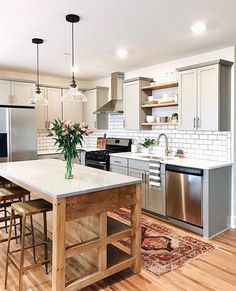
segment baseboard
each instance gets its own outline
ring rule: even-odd
[[[231,228],[236,229],[236,216],[231,216]]]

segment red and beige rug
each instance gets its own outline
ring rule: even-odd
[[[142,242],[141,246],[142,262],[143,267],[154,274],[160,276],[166,273],[184,265],[187,262],[202,254],[214,249],[213,245],[187,235],[180,235],[171,229],[165,226],[142,217]],[[130,221],[130,211],[123,209],[119,209],[111,213],[113,217],[126,221]],[[130,239],[119,241],[123,246],[128,247],[130,246]]]

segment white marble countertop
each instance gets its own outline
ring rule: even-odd
[[[59,198],[66,197],[114,188],[140,183],[143,180],[127,176],[93,168],[78,165],[74,165],[73,170],[74,178],[69,180],[64,179],[66,165],[64,161],[52,159],[41,159],[43,160],[22,161],[18,162],[0,163],[0,176],[13,179],[42,192],[54,198]]]
[[[157,155],[153,154],[145,155],[147,154],[137,153],[126,152],[124,153],[115,153],[110,155],[116,157],[121,157],[131,159],[135,159],[139,160],[148,161],[151,159],[146,156],[158,157],[162,158],[161,163],[166,164],[168,164],[180,166],[191,167],[195,168],[208,170],[230,166],[234,163],[230,162],[226,162],[214,161],[206,160],[194,159],[186,158],[166,157],[161,157]]]
[[[49,150],[42,150],[37,152],[38,155],[46,155],[57,154],[61,154],[60,151],[53,149]],[[105,150],[100,148],[94,147],[84,147],[82,148],[78,148],[78,150],[85,151],[85,152],[92,151],[101,150]]]

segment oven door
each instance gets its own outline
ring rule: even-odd
[[[107,170],[107,164],[106,162],[102,162],[90,160],[86,159],[85,164],[86,166],[95,168],[103,170]]]

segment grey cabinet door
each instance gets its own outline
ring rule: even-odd
[[[146,207],[146,190],[147,186],[145,182],[146,180],[146,172],[141,170],[135,169],[129,169],[129,176],[135,177],[143,180],[142,187],[142,208],[145,209]]]
[[[126,175],[128,175],[128,168],[126,167],[111,165],[110,166],[110,171],[116,173]]]
[[[180,73],[179,80],[179,128],[182,130],[195,130],[196,128],[197,106],[197,69],[193,69],[193,70],[184,71]]]
[[[10,81],[2,80],[0,80],[0,105],[5,105],[9,104],[10,100],[11,90],[10,85]]]
[[[149,186],[149,174],[150,173],[146,172],[146,209],[155,213],[163,215],[166,215],[166,207],[165,188],[165,182],[164,175],[161,175],[161,186],[159,190],[158,189],[154,189]]]

